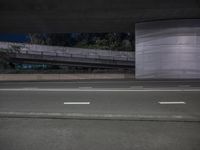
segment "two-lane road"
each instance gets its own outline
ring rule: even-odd
[[[95,88],[73,89],[56,89],[22,88],[18,89],[17,88],[13,89],[0,89],[0,114],[10,116],[17,114],[23,116],[43,116],[50,117],[54,116],[63,118],[74,117],[80,117],[96,119],[108,118],[113,119],[131,119],[138,120],[142,119],[149,120],[177,120],[187,121],[196,120],[200,121],[200,99],[199,101],[200,94],[200,90],[194,89],[190,89],[182,91],[182,89],[134,89],[130,88],[120,89],[99,89]]]
[[[184,150],[199,150],[200,142],[200,81],[191,81],[99,81],[71,82],[20,82],[10,83],[4,82],[0,83],[0,149],[12,150],[10,149],[23,150],[28,149],[33,150],[54,149],[63,150],[67,149],[82,150],[108,150],[130,150],[134,149],[139,150],[153,150],[157,149]]]

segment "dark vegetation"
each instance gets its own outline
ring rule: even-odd
[[[36,33],[34,34],[29,34],[30,42],[32,44],[38,44],[47,45],[58,46],[77,47],[82,48],[101,49],[108,50],[127,51],[133,51],[134,49],[134,37],[133,33],[70,33],[60,34],[56,33],[46,34],[40,34]]]

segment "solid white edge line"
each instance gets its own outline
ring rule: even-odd
[[[200,89],[48,89],[26,88],[17,89],[13,89],[9,88],[11,89],[0,89],[0,91],[22,91],[26,92],[30,91],[35,92],[200,92]]]
[[[91,89],[93,87],[79,87],[79,89]]]
[[[186,104],[186,102],[157,102],[162,105],[167,105],[180,104]]]
[[[89,102],[64,102],[64,105],[89,105],[91,103]]]

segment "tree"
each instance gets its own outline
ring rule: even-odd
[[[68,33],[60,34],[56,33],[44,34],[29,34],[30,38],[30,43],[33,44],[42,44],[56,46],[67,46],[71,47],[90,48],[100,49],[111,50],[116,50],[127,51],[134,50],[134,37],[132,33],[117,33],[113,32],[115,33]]]

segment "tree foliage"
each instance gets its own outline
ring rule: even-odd
[[[46,34],[39,34],[35,33],[37,34],[29,34],[30,39],[30,43],[35,44],[39,44],[57,46],[67,46],[71,47],[90,48],[96,49],[115,50],[126,51],[130,51],[134,50],[134,35],[131,33],[68,33],[60,34],[56,33]]]

